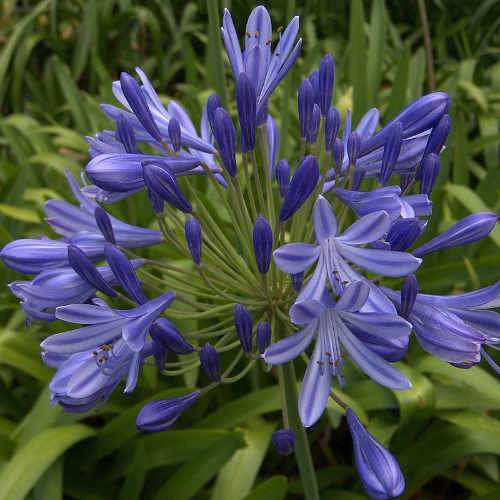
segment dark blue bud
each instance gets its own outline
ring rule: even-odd
[[[334,76],[334,61],[331,54],[326,54],[321,61],[319,69],[319,104],[323,117],[327,114],[331,104],[333,94]]]
[[[280,223],[288,220],[293,214],[299,210],[314,190],[319,180],[319,166],[316,157],[312,155],[308,155],[301,161],[294,174],[290,182],[289,187],[283,201],[282,207],[279,216]]]
[[[410,274],[406,276],[401,289],[401,303],[400,314],[403,318],[408,319],[413,309],[414,304],[419,290],[418,282],[414,274]]]
[[[202,235],[201,226],[198,220],[193,217],[189,217],[186,221],[184,229],[185,231],[185,236],[187,244],[193,260],[198,266],[201,262],[202,240]]]
[[[403,139],[403,128],[400,122],[395,122],[391,128],[391,133],[388,135],[384,145],[381,170],[380,172],[379,181],[382,185],[385,185],[391,176],[400,153]]]
[[[293,431],[286,429],[281,429],[272,433],[272,441],[275,448],[278,454],[285,456],[289,455],[293,452],[294,448],[295,438]]]
[[[171,118],[168,123],[168,133],[169,137],[172,147],[175,152],[179,152],[181,148],[181,129],[179,121],[175,118]]]
[[[160,432],[165,430],[172,426],[185,410],[192,406],[198,399],[200,395],[200,391],[196,391],[180,397],[169,399],[152,401],[143,406],[136,418],[136,426],[138,430],[149,432]]]
[[[310,144],[315,143],[317,138],[321,118],[320,109],[318,105],[314,104],[312,116],[309,126],[308,132],[306,136],[306,142]]]
[[[147,194],[150,202],[153,209],[156,214],[162,214],[163,212],[164,206],[164,202],[162,198],[157,194],[155,192],[148,188],[147,190]]]
[[[313,90],[313,99],[315,103],[319,106],[320,102],[320,98],[319,77],[319,72],[318,70],[314,70],[308,77],[308,79],[312,86]]]
[[[353,174],[352,189],[353,190],[355,191],[359,190],[359,189],[364,178],[366,173],[363,171],[355,170]]]
[[[161,371],[166,367],[164,366],[167,358],[167,349],[161,344],[153,340],[152,345],[152,352],[157,368]]]
[[[256,338],[258,351],[263,354],[266,349],[270,344],[271,340],[271,327],[268,321],[262,321],[258,323],[256,330]]]
[[[348,136],[347,148],[347,152],[350,165],[356,165],[357,160],[359,155],[361,142],[359,134],[357,132],[353,132]]]
[[[164,167],[152,162],[145,162],[142,164],[143,168],[143,176],[146,186],[163,200],[180,210],[187,213],[192,212],[192,206],[191,205],[182,192],[174,175]]]
[[[269,270],[271,259],[273,244],[273,233],[269,223],[261,214],[257,219],[253,229],[253,243],[254,253],[258,269],[261,274],[266,274]]]
[[[346,413],[347,421],[352,438],[353,444],[355,462],[358,473],[365,489],[369,497],[375,500],[382,500],[399,497],[404,492],[405,486],[405,481],[399,465],[393,454],[374,438],[364,427],[352,409],[348,408]]]
[[[300,136],[305,139],[310,129],[314,106],[314,92],[313,87],[308,79],[304,79],[299,87],[298,96],[298,111],[300,127]]]
[[[332,151],[340,126],[340,113],[335,107],[331,106],[328,111],[325,121],[325,147],[327,151]]]
[[[260,104],[257,113],[256,122],[258,127],[259,126],[264,125],[267,121],[269,115],[268,110],[268,103],[267,99],[264,103]]]
[[[199,354],[201,366],[204,372],[211,381],[217,382],[221,380],[220,373],[220,357],[218,352],[214,346],[207,342],[201,349]]]
[[[91,260],[81,249],[74,245],[69,245],[67,249],[68,259],[69,264],[78,275],[82,279],[96,289],[111,297],[115,297],[117,294],[108,284],[101,275]]]
[[[235,156],[236,150],[236,132],[229,113],[220,106],[215,112],[214,119],[214,126],[213,131],[222,163],[224,167],[233,178],[236,174],[236,160]]]
[[[290,167],[288,162],[286,159],[282,159],[277,163],[276,168],[276,177],[281,196],[284,197],[288,189],[290,181]]]
[[[434,153],[429,153],[423,157],[421,166],[420,193],[430,195],[438,176],[440,168],[440,160],[438,155]]]
[[[120,251],[117,247],[111,244],[105,244],[104,254],[116,279],[117,279],[123,289],[133,300],[139,304],[144,304],[149,300],[144,293],[133,267],[131,263],[124,253]]]
[[[234,308],[234,319],[236,331],[243,349],[245,352],[250,353],[252,350],[252,333],[253,321],[251,316],[246,307],[241,304],[236,304]]]
[[[106,241],[113,244],[117,244],[116,243],[114,232],[109,214],[101,207],[99,206],[94,209],[94,216],[98,227]]]
[[[257,99],[254,85],[245,73],[241,72],[237,80],[236,89],[236,98],[241,134],[241,151],[244,152],[252,151],[255,147],[256,113],[256,105]]]
[[[207,118],[212,131],[212,133],[214,129],[215,113],[218,107],[222,107],[222,103],[218,94],[214,93],[209,96],[206,104],[207,112]]]
[[[433,128],[429,137],[426,147],[424,151],[424,157],[426,154],[433,153],[439,155],[448,137],[451,127],[451,119],[449,115],[445,113],[438,122]]]
[[[290,274],[291,279],[293,288],[296,293],[299,293],[302,287],[304,276],[304,272],[302,271],[303,272],[292,274]]]
[[[115,134],[118,141],[122,143],[127,153],[136,153],[138,152],[135,134],[132,127],[126,117],[121,113],[116,121],[117,127]]]
[[[150,328],[150,333],[151,337],[154,341],[160,343],[165,348],[177,354],[187,354],[193,352],[194,349],[192,345],[186,341],[174,324],[169,320],[165,318],[159,318],[154,322]]]
[[[341,138],[336,138],[333,145],[332,151],[332,155],[335,166],[335,171],[340,172],[343,166],[344,150],[344,144]]]
[[[386,242],[390,244],[390,249],[394,251],[405,251],[412,246],[421,234],[423,230],[422,223],[418,220],[414,218],[397,219],[392,225],[386,237]]]
[[[124,95],[130,107],[137,118],[146,131],[156,140],[160,143],[162,140],[161,135],[157,125],[149,108],[145,97],[141,88],[137,82],[132,76],[125,72],[122,72],[120,76],[120,84]]]

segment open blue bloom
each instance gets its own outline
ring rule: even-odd
[[[304,427],[312,426],[321,416],[327,404],[333,376],[343,385],[342,367],[343,363],[342,346],[358,367],[379,384],[394,389],[408,389],[411,385],[407,378],[392,366],[385,357],[394,359],[394,353],[399,360],[406,352],[411,326],[407,321],[394,314],[386,314],[375,312],[360,312],[370,295],[370,287],[362,281],[357,281],[347,287],[336,304],[327,293],[322,293],[321,299],[307,302],[296,302],[289,313],[293,323],[306,325],[304,329],[271,345],[265,352],[263,356],[266,362],[272,365],[286,363],[301,354],[316,336],[316,343],[304,377],[299,399],[299,414]]]
[[[433,295],[417,293],[407,319],[413,324],[417,338],[424,349],[433,355],[462,368],[467,368],[480,362],[482,355],[498,371],[500,370],[485,351],[484,347],[490,345],[494,346],[500,343],[500,314],[490,310],[500,306],[500,282],[488,287],[462,294],[447,296]],[[382,288],[385,294],[396,304],[401,308],[401,295],[397,292],[386,288]]]
[[[352,409],[348,408],[346,414],[347,421],[352,438],[356,467],[361,480],[366,491],[372,500],[386,500],[398,497],[403,494],[405,487],[405,480],[400,467],[396,459],[391,452],[387,449],[370,434],[364,427],[357,416]]]
[[[43,271],[31,281],[16,281],[9,284],[10,291],[20,300],[21,304],[29,319],[36,320],[51,321],[55,320],[55,308],[59,306],[86,302],[95,295],[96,290],[90,283],[82,279],[71,267],[62,267],[52,270]],[[103,279],[112,287],[119,284],[109,266],[101,266],[96,269]],[[130,264],[136,269],[145,262],[141,259],[133,259]]]
[[[273,53],[271,47],[273,35],[270,15],[264,6],[258,6],[251,11],[246,27],[244,48],[242,52],[236,31],[229,11],[225,8],[223,17],[222,36],[235,80],[243,73],[255,84],[257,115],[266,118],[267,102],[272,93],[294,64],[299,55],[302,42],[301,38],[294,44],[299,28],[299,17],[294,17],[283,32]]]
[[[87,412],[98,404],[107,400],[121,380],[126,379],[125,394],[133,391],[136,385],[141,364],[145,358],[152,354],[152,346],[150,341],[139,351],[133,351],[121,338],[113,342],[107,343],[83,351],[70,354],[60,354],[60,361],[54,364],[55,353],[49,351],[44,353],[43,358],[46,363],[58,369],[49,386],[51,393],[51,401],[60,405],[68,412]]]
[[[91,349],[103,344],[112,343],[122,338],[131,350],[137,352],[143,349],[148,331],[150,326],[175,298],[175,293],[167,292],[135,308],[128,310],[112,309],[102,301],[95,299],[93,304],[74,304],[56,308],[55,314],[57,319],[72,323],[87,325],[83,327],[52,335],[45,339],[41,344],[42,349],[51,353],[64,354],[73,354]]]
[[[421,260],[408,253],[370,248],[361,248],[360,245],[376,242],[390,230],[390,218],[386,211],[373,212],[361,218],[349,227],[343,234],[339,235],[337,221],[331,206],[321,195],[316,202],[313,211],[313,222],[318,244],[300,243],[289,243],[275,250],[274,257],[276,264],[282,271],[293,274],[304,271],[317,261],[316,269],[298,297],[297,302],[314,299],[320,300],[328,279],[335,293],[340,294],[346,284],[361,278],[346,262],[349,261],[368,271],[386,276],[404,276],[411,273],[419,267]]]

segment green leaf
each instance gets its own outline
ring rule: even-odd
[[[349,40],[349,60],[350,80],[353,86],[353,102],[354,122],[356,122],[366,110],[366,91],[367,87],[366,80],[366,55],[364,25],[364,12],[362,0],[352,0],[350,3],[350,17]]]
[[[0,203],[0,213],[8,217],[21,221],[31,223],[39,223],[41,219],[40,218],[36,211],[26,208],[18,207],[11,205]]]
[[[275,425],[267,423],[261,419],[256,419],[249,422],[244,434],[245,437],[246,447],[241,449],[236,452],[228,463],[223,467],[218,476],[212,494],[212,500],[238,500],[242,499],[249,493],[256,478],[269,446],[271,435]],[[234,480],[238,477],[238,481]]]
[[[214,477],[224,464],[228,461],[238,448],[241,448],[242,443],[237,441],[231,435],[221,440],[194,459],[179,468],[159,489],[153,499],[156,500],[163,500],[166,498],[174,498],[177,500],[186,500],[192,498],[208,481]]]
[[[367,76],[366,80],[367,86],[367,108],[378,105],[378,98],[380,91],[380,86],[382,79],[382,75],[385,50],[385,38],[386,34],[385,23],[385,13],[384,0],[374,0],[372,4],[370,29],[369,34],[369,47],[367,65]]]
[[[118,497],[119,500],[140,500],[147,469],[146,465],[148,461],[143,443],[139,443],[136,447],[122,487]]]
[[[445,187],[446,192],[463,205],[468,211],[472,213],[480,211],[492,211],[475,192],[467,186],[454,184],[447,184]],[[496,245],[500,247],[500,226],[497,225],[489,235],[490,238],[494,241]]]
[[[80,424],[70,425],[47,429],[33,438],[17,450],[10,461],[5,465],[0,474],[0,500],[21,500],[26,496],[43,473],[48,469],[51,464],[69,448],[78,442],[89,437],[96,432],[90,428]]]
[[[33,490],[33,494],[34,500],[63,500],[63,457],[55,461],[45,472],[36,483]]]
[[[287,478],[284,476],[275,476],[264,481],[255,487],[245,498],[245,500],[284,500],[287,488]]]
[[[88,61],[91,45],[98,32],[97,28],[98,26],[98,13],[95,0],[88,0],[84,5],[83,19],[79,26],[77,40],[74,46],[72,68],[75,80],[79,79]]]

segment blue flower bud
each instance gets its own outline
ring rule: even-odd
[[[191,217],[186,220],[184,229],[185,231],[185,236],[189,250],[191,254],[193,260],[198,266],[201,262],[202,240],[202,235],[201,226],[198,220],[193,217]]]
[[[167,349],[177,354],[187,354],[194,351],[194,349],[192,345],[186,341],[174,324],[169,320],[165,318],[159,318],[154,322],[150,328],[150,334],[152,339],[160,344]]]
[[[320,102],[320,98],[319,77],[319,72],[318,70],[314,70],[308,77],[308,79],[312,86],[313,90],[313,100],[319,107]]]
[[[413,254],[418,257],[440,250],[453,247],[462,246],[479,240],[487,236],[495,227],[498,221],[498,214],[491,212],[477,212],[462,219],[445,231],[413,251]]]
[[[172,147],[175,152],[179,152],[181,148],[181,129],[179,121],[175,118],[171,118],[168,123],[168,133],[169,137]]]
[[[359,134],[357,132],[353,132],[348,136],[347,148],[347,152],[350,165],[356,165],[357,160],[359,155],[361,142]]]
[[[191,205],[182,192],[174,175],[164,167],[152,162],[143,162],[143,175],[146,186],[163,200],[180,210],[187,213],[192,212],[192,206]]]
[[[214,93],[209,96],[206,104],[207,112],[207,118],[212,131],[212,133],[214,129],[215,113],[218,107],[222,107],[222,103],[218,94]]]
[[[352,190],[357,191],[360,187],[363,180],[365,176],[365,172],[357,170],[355,170],[353,174]]]
[[[302,287],[302,285],[304,277],[304,272],[302,271],[303,272],[292,274],[290,274],[291,279],[293,288],[296,293],[299,293]]]
[[[285,456],[289,455],[293,452],[294,448],[295,438],[293,431],[286,429],[281,429],[272,433],[272,441],[278,454]]]
[[[136,426],[138,430],[149,432],[161,432],[171,427],[184,411],[193,405],[198,399],[200,395],[200,391],[196,391],[180,397],[169,399],[152,401],[143,406],[136,419]]]
[[[215,139],[217,143],[218,150],[224,167],[233,178],[236,174],[236,160],[235,156],[236,150],[236,132],[229,113],[220,106],[215,112],[214,119],[214,126],[213,131]]]
[[[394,456],[365,429],[354,412],[349,407],[346,414],[349,429],[352,437],[356,467],[361,480],[368,495],[375,500],[383,500],[398,497],[402,494],[405,488],[405,480],[399,465]]]
[[[156,140],[160,143],[162,140],[161,135],[157,125],[149,108],[145,97],[144,96],[143,91],[137,82],[132,76],[125,72],[122,72],[120,76],[120,85],[124,95],[130,107],[137,118],[146,131]]]
[[[340,126],[340,116],[339,112],[335,107],[331,106],[328,111],[325,121],[325,147],[327,151],[332,151]]]
[[[266,274],[269,270],[271,259],[273,243],[273,233],[269,223],[261,214],[257,219],[253,229],[253,243],[254,253],[258,269],[261,274]]]
[[[256,122],[257,118],[256,113],[256,104],[257,100],[256,95],[255,88],[253,84],[245,73],[240,73],[236,86],[236,97],[238,113],[240,123],[241,137],[241,151],[244,152],[252,151],[255,147],[255,138]]]
[[[220,357],[218,351],[211,344],[207,342],[200,350],[200,361],[202,369],[209,379],[216,382],[220,381]]]
[[[401,303],[400,314],[403,318],[408,319],[412,311],[419,289],[418,282],[414,274],[410,274],[406,276],[401,289]]]
[[[149,299],[146,297],[132,265],[128,258],[115,246],[111,244],[106,244],[104,251],[105,256],[115,277],[118,281],[125,292],[134,300],[139,304],[145,304]]]
[[[281,196],[284,197],[288,189],[290,181],[290,167],[288,162],[286,159],[282,159],[277,163],[276,168],[276,177]]]
[[[262,321],[258,323],[256,330],[256,338],[258,351],[263,354],[266,349],[269,345],[271,340],[271,327],[268,321]]]
[[[135,134],[131,125],[128,119],[121,113],[116,121],[117,127],[115,134],[118,141],[122,143],[124,147],[126,152],[133,154],[138,152]]]
[[[320,121],[321,117],[319,105],[314,104],[312,116],[310,123],[308,132],[306,136],[306,142],[312,144],[316,142],[317,137],[319,129]]]
[[[430,195],[439,174],[440,166],[440,160],[438,155],[434,153],[429,153],[423,157],[421,166],[420,187],[420,193]]]
[[[304,79],[299,87],[298,96],[298,109],[300,128],[300,136],[305,139],[308,134],[313,114],[314,104],[314,92],[313,87],[308,79]]]
[[[97,206],[94,211],[94,216],[98,227],[106,241],[113,244],[117,244],[116,243],[114,232],[109,214],[101,207]]]
[[[245,352],[250,353],[252,350],[252,335],[253,321],[251,316],[246,307],[241,304],[236,304],[234,308],[234,319],[236,331],[243,349]]]
[[[440,154],[449,134],[451,127],[451,119],[449,115],[445,113],[438,122],[433,128],[429,137],[426,147],[424,151],[424,156],[430,153]]]
[[[296,212],[300,209],[317,185],[319,178],[319,166],[316,157],[312,155],[308,155],[301,161],[294,174],[289,185],[287,192],[284,198],[282,207],[279,216],[280,223],[286,221]]]
[[[336,138],[333,145],[332,151],[332,155],[335,166],[335,171],[340,172],[343,166],[344,150],[344,144],[341,138]]]
[[[381,170],[380,173],[379,180],[382,185],[385,185],[391,176],[400,153],[403,139],[403,129],[400,122],[396,122],[392,127],[391,133],[388,136],[384,145]]]
[[[162,214],[163,212],[164,206],[164,202],[162,198],[157,194],[153,191],[151,189],[147,188],[147,192],[148,198],[155,213],[158,214]]]
[[[414,218],[397,219],[391,227],[386,237],[386,242],[390,244],[390,249],[394,251],[405,251],[410,247],[411,247],[416,240],[421,234],[423,230],[423,224],[425,224]]]
[[[111,297],[115,297],[117,294],[108,284],[101,275],[91,260],[81,249],[74,245],[69,245],[67,249],[68,260],[69,264],[80,277],[82,279],[96,289]]]
[[[323,117],[327,114],[331,104],[333,94],[334,76],[334,61],[331,54],[326,54],[321,61],[319,69],[319,104]]]
[[[157,368],[161,371],[166,367],[164,366],[167,358],[167,349],[161,344],[153,340],[152,345],[152,352]]]

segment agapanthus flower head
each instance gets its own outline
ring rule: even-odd
[[[193,405],[198,399],[200,395],[199,391],[195,391],[184,396],[170,399],[153,401],[142,407],[136,419],[136,426],[138,430],[149,432],[161,432],[171,427],[186,409]]]
[[[357,416],[351,408],[347,408],[346,416],[353,443],[354,455],[357,470],[366,491],[372,500],[386,500],[398,497],[404,492],[405,486],[405,480],[400,467],[394,455],[371,435],[364,427]]]

